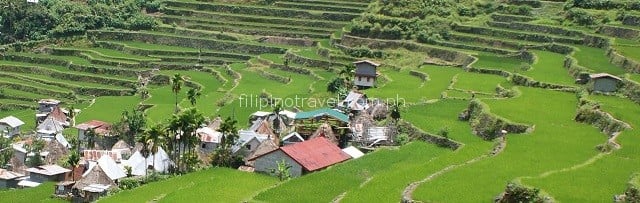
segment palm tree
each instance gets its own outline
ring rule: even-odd
[[[151,154],[155,154],[158,152],[158,148],[164,145],[165,139],[165,137],[167,133],[167,129],[165,125],[161,124],[157,124],[148,129],[144,132],[147,144],[147,146],[150,146],[150,152]],[[154,157],[153,164],[154,169],[155,167],[155,159]]]
[[[184,80],[183,76],[179,74],[175,74],[172,78],[171,80],[172,86],[172,91],[175,95],[175,101],[176,111],[177,113],[179,109],[178,106],[178,95],[181,89],[184,82]]]
[[[138,139],[138,143],[139,141],[142,145],[142,148],[140,152],[143,157],[145,158],[145,163],[147,163],[147,159],[150,154],[149,149],[149,141],[148,143],[149,138],[148,134],[144,133]],[[146,173],[147,169],[146,171],[145,169],[145,175]]]
[[[199,87],[195,87],[197,88],[191,88],[187,93],[188,98],[192,106],[196,106],[195,105],[197,101],[197,98],[201,96],[201,91]]]
[[[75,181],[75,169],[78,164],[80,160],[80,156],[78,152],[76,150],[72,150],[68,158],[66,163],[70,165],[71,166],[72,180],[73,181]]]
[[[275,117],[272,124],[274,132],[274,133],[276,136],[275,140],[274,138],[276,144],[279,145],[280,139],[280,133],[282,133],[282,128],[285,126],[281,126],[282,120],[284,120],[281,116],[280,114],[282,110],[282,106],[281,104],[277,104],[274,108],[274,109],[273,113]]]

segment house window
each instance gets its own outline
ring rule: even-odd
[[[370,77],[367,77],[367,82],[370,82]]]
[[[359,76],[358,79],[360,81],[362,81],[362,77]]]
[[[248,145],[245,145],[246,149],[250,149],[249,150],[251,149],[251,145],[250,144],[246,144]]]
[[[206,144],[204,142],[202,145],[202,148],[206,148]]]

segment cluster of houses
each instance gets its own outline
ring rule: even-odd
[[[140,143],[132,146],[114,136],[111,123],[93,120],[76,125],[72,115],[80,112],[63,108],[60,101],[52,99],[43,99],[38,102],[39,105],[35,115],[36,132],[30,136],[22,136],[20,141],[12,143],[11,149],[0,149],[14,151],[14,155],[7,167],[0,168],[0,189],[34,187],[48,181],[58,182],[54,189],[56,195],[72,197],[77,201],[91,202],[117,186],[121,179],[133,176],[145,176],[150,169],[162,173],[167,172],[172,163],[167,152],[161,148],[146,158],[140,153],[142,147]],[[284,160],[290,167],[290,174],[295,177],[323,169],[335,164],[360,157],[365,154],[352,145],[367,146],[390,142],[386,127],[376,127],[371,119],[355,118],[363,112],[371,112],[378,105],[370,104],[365,94],[352,90],[345,99],[334,108],[324,108],[308,111],[297,112],[285,110],[278,113],[257,111],[251,115],[247,127],[238,131],[239,140],[232,148],[233,155],[244,157],[244,165],[238,169],[251,172],[272,173],[277,166],[276,162]],[[195,131],[200,139],[199,154],[205,158],[221,144],[223,134],[219,131],[222,120],[219,116]],[[360,86],[373,86],[377,72],[375,68],[379,65],[369,61],[355,62],[357,66],[355,83]],[[20,135],[24,122],[13,116],[0,119],[0,128],[5,136],[12,138]],[[70,150],[79,150],[80,160],[78,165],[66,168],[59,165],[61,159],[70,153]],[[79,146],[72,146],[63,135],[63,130],[71,127],[77,129]],[[44,140],[46,144],[43,150],[36,155],[28,150],[35,140]],[[39,155],[45,164],[39,166],[27,167],[28,160]],[[93,140],[92,146],[88,146],[87,139]],[[93,135],[90,139],[89,130]]]

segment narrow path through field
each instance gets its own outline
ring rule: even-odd
[[[404,190],[402,194],[401,202],[405,202],[406,203],[411,202],[415,202],[412,197],[413,192],[422,184],[427,182],[443,174],[460,167],[477,162],[483,159],[500,154],[506,147],[507,143],[505,137],[500,137],[496,145],[488,154],[484,154],[469,160],[463,163],[458,164],[450,165],[428,176],[424,179],[412,183],[407,186]]]

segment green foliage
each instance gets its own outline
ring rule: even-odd
[[[130,145],[136,144],[134,142],[136,136],[143,132],[143,131],[146,126],[146,116],[143,110],[136,108],[130,110],[132,111],[123,110],[122,115],[121,122],[125,124],[127,129],[125,134],[121,135],[121,139],[126,141]]]
[[[438,133],[438,135],[439,135],[445,138],[449,138],[449,134],[450,128],[448,126],[444,126],[443,129],[442,127]]]
[[[139,180],[136,178],[124,178],[120,180],[119,181],[119,185],[118,183],[119,188],[123,190],[127,190],[135,188],[140,186],[141,185]]]
[[[25,147],[29,153],[33,153],[33,156],[28,157],[26,162],[25,163],[26,165],[30,167],[34,167],[39,166],[44,164],[44,161],[41,156],[41,151],[44,149],[45,145],[45,141],[40,139],[35,139],[37,140],[33,140],[31,144]]]
[[[140,12],[143,8],[148,8],[147,11],[157,11],[160,6],[159,2],[154,0],[128,0],[116,1],[90,0],[85,3],[79,1],[51,0],[43,1],[37,4],[16,0],[1,0],[0,7],[4,7],[0,11],[0,32],[4,33],[0,40],[0,44],[29,40],[40,40],[48,37],[66,37],[83,34],[87,30],[108,27],[129,29],[133,30],[150,29],[157,25],[153,17],[145,15]]]
[[[222,140],[219,146],[214,151],[211,156],[212,164],[214,166],[235,168],[239,167],[242,163],[242,157],[238,157],[233,155],[232,148],[235,145],[239,138],[237,124],[237,120],[228,116],[220,126],[220,131],[222,134]]]
[[[337,77],[336,77],[328,83],[327,90],[328,91],[333,93],[337,93],[340,89],[345,89],[347,85],[344,80],[344,79]]]
[[[536,188],[531,188],[514,183],[509,183],[506,187],[504,195],[498,202],[501,203],[527,202],[530,203],[542,203],[547,201],[544,196],[540,195],[540,189]]]
[[[406,133],[402,133],[398,135],[394,138],[394,143],[397,145],[401,146],[406,144],[410,142],[410,138],[408,134]]]
[[[4,168],[4,167],[10,160],[13,156],[14,149],[13,151],[12,147],[12,143],[11,139],[8,138],[3,135],[4,130],[0,130],[0,168]]]
[[[289,180],[291,178],[290,169],[292,166],[287,163],[286,160],[282,159],[283,160],[277,161],[276,160],[277,168],[273,169],[271,169],[271,173],[276,175],[279,179],[281,181]]]

